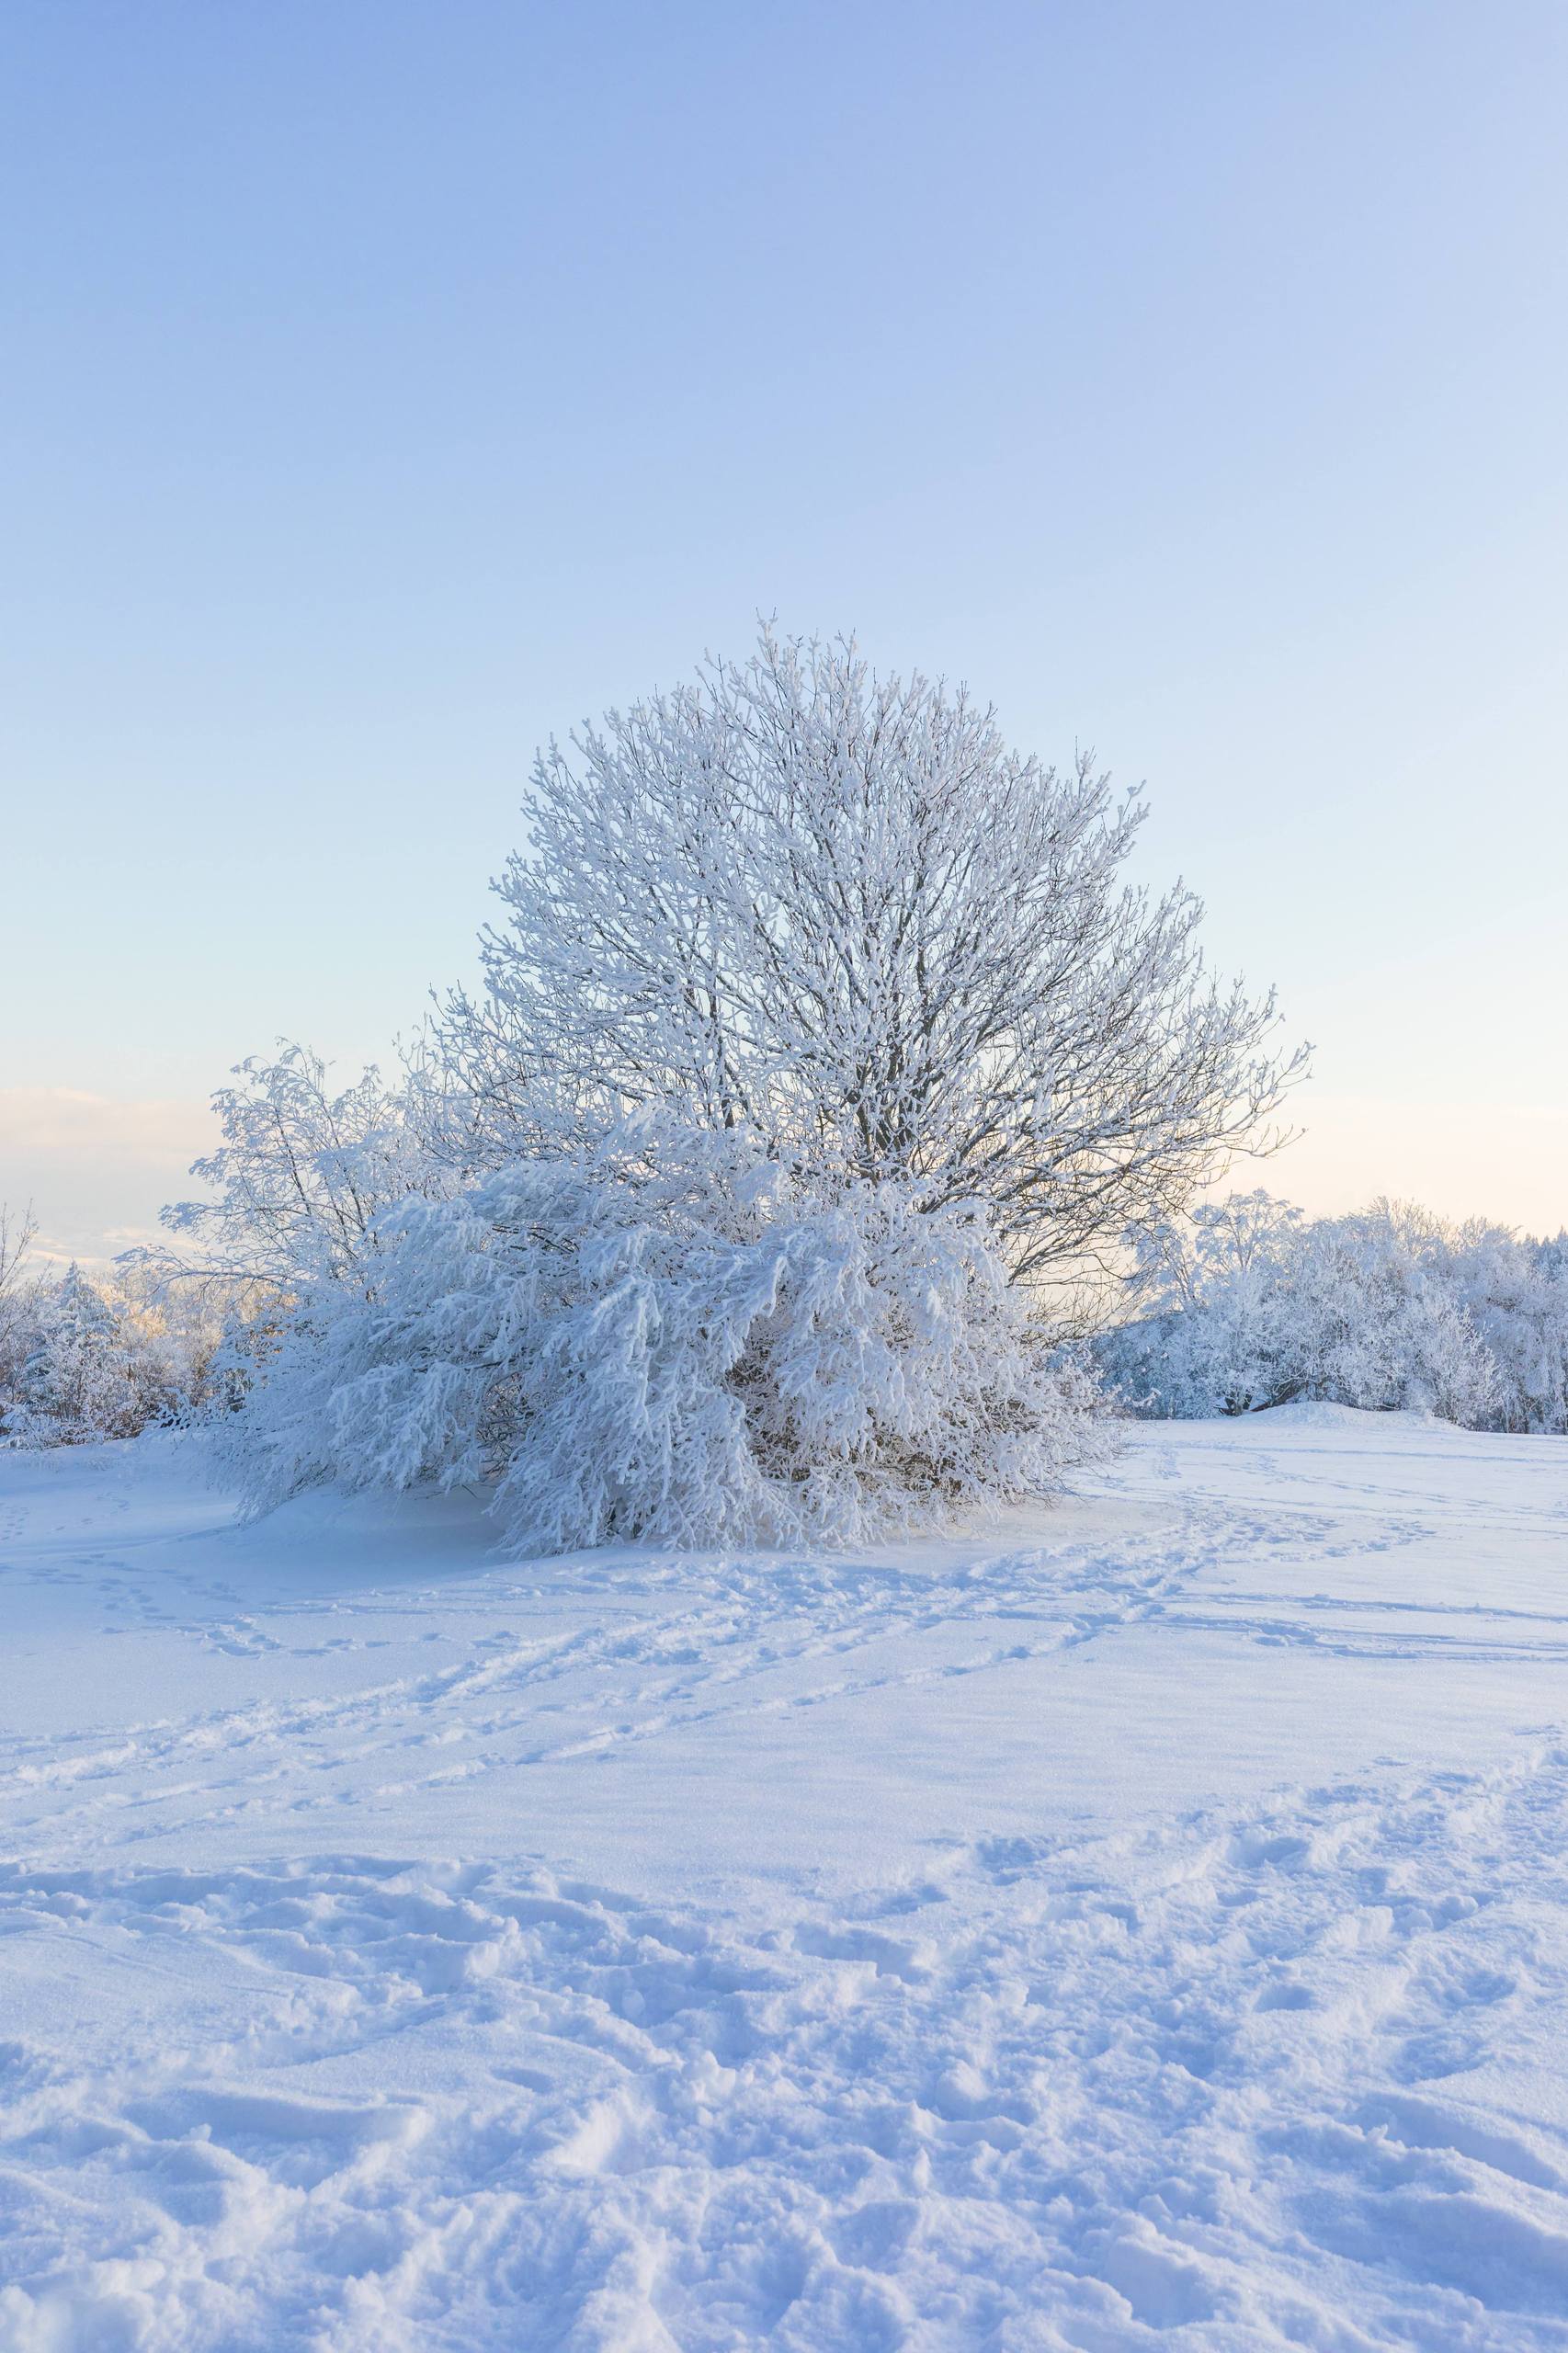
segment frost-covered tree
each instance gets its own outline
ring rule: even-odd
[[[165,1324],[116,1281],[100,1285],[73,1264],[56,1284],[41,1286],[33,1297],[29,1343],[5,1432],[10,1444],[67,1445],[134,1436],[153,1421],[172,1419],[191,1395],[193,1363]]]
[[[1369,1409],[1419,1408],[1474,1427],[1563,1428],[1563,1369],[1568,1360],[1568,1284],[1558,1283],[1539,1245],[1480,1225],[1455,1230],[1412,1206],[1381,1201],[1356,1215],[1310,1222],[1262,1193],[1202,1207],[1184,1225],[1142,1238],[1137,1279],[1142,1315],[1101,1342],[1100,1358],[1130,1403],[1153,1413],[1187,1416],[1241,1412],[1301,1399],[1324,1399]]]
[[[29,1257],[38,1229],[30,1206],[19,1214],[0,1203],[0,1437],[4,1437],[8,1421],[20,1404],[22,1373],[36,1340],[36,1309],[40,1285]]]
[[[1163,1222],[1131,1237],[1131,1287],[1143,1311],[1143,1320],[1106,1345],[1123,1381],[1166,1413],[1196,1415],[1240,1412],[1278,1401],[1289,1270],[1301,1251],[1301,1212],[1259,1190],[1198,1206],[1185,1222]]]
[[[817,1195],[740,1134],[688,1130],[644,1114],[574,1149],[516,1164],[447,1199],[412,1199],[382,1214],[354,1280],[311,1283],[280,1333],[267,1335],[247,1403],[217,1437],[258,1509],[317,1481],[353,1486],[488,1480],[512,1540],[534,1552],[636,1539],[675,1542],[849,1540],[1048,1490],[1098,1445],[1090,1381],[1031,1319],[970,1203],[923,1212],[896,1180]]]
[[[483,936],[484,991],[450,998],[439,1026],[444,1149],[461,1165],[495,1166],[557,1150],[562,1138],[608,1130],[637,1106],[670,1107],[688,1124],[755,1135],[767,1154],[815,1184],[912,1185],[926,1210],[979,1199],[1016,1278],[1106,1254],[1128,1227],[1176,1212],[1239,1144],[1263,1148],[1284,1090],[1302,1066],[1270,1051],[1273,1002],[1211,980],[1197,942],[1201,906],[1182,886],[1153,898],[1124,876],[1142,810],[1082,757],[1062,773],[1008,749],[989,711],[924,676],[877,678],[850,644],[780,639],[767,631],[746,664],[710,663],[693,683],[652,698],[540,756],[526,814],[529,841],[496,883],[505,917]]]
[[[1568,1432],[1568,1233],[1541,1241],[1477,1219],[1456,1228],[1435,1226],[1428,1245],[1488,1351],[1496,1371],[1498,1389],[1491,1421],[1499,1427],[1523,1432]]]
[[[187,1419],[206,1400],[220,1327],[210,1293],[170,1291],[145,1269],[123,1264],[91,1277],[74,1263],[60,1277],[28,1257],[37,1229],[30,1211],[18,1221],[0,1208],[0,1444],[7,1448],[50,1447],[135,1436],[149,1425]]]
[[[1495,1412],[1498,1386],[1495,1366],[1460,1294],[1432,1248],[1435,1222],[1408,1205],[1379,1201],[1367,1211],[1341,1219],[1319,1221],[1307,1228],[1304,1248],[1293,1275],[1294,1312],[1288,1324],[1301,1394],[1324,1396],[1372,1409],[1415,1408],[1463,1424],[1484,1425]]]
[[[250,1284],[287,1295],[301,1279],[347,1277],[360,1259],[376,1213],[428,1180],[429,1167],[409,1126],[404,1096],[384,1086],[373,1066],[350,1086],[334,1089],[326,1063],[307,1047],[281,1041],[273,1060],[250,1057],[234,1068],[235,1084],[212,1097],[224,1142],[190,1170],[211,1188],[210,1197],[176,1203],[164,1211],[164,1222],[174,1233],[189,1238],[192,1253],[183,1258],[166,1254],[158,1262],[165,1274],[197,1271],[230,1286]]]
[[[118,1319],[108,1302],[74,1262],[40,1308],[34,1341],[22,1372],[22,1398],[30,1415],[82,1435],[99,1435],[122,1386]]]

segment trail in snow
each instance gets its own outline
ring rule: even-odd
[[[1267,1540],[1251,1521],[1219,1536],[1212,1509],[1108,1558],[1089,1548],[1040,1548],[908,1575],[889,1563],[850,1566],[822,1562],[723,1562],[687,1571],[670,1596],[657,1570],[628,1573],[617,1600],[648,1605],[636,1620],[532,1637],[485,1631],[455,1665],[323,1695],[132,1724],[106,1746],[97,1733],[19,1736],[0,1747],[0,1788],[14,1795],[71,1790],[75,1825],[95,1803],[123,1810],[127,1772],[138,1775],[137,1807],[157,1807],[160,1833],[182,1800],[304,1810],[331,1800],[290,1787],[268,1799],[280,1760],[293,1769],[307,1756],[327,1770],[403,1757],[392,1791],[473,1774],[504,1773],[759,1711],[777,1712],[1031,1661],[1158,1612],[1228,1542]],[[285,1647],[254,1618],[203,1631],[203,1639],[233,1654],[278,1653]],[[897,1637],[958,1631],[972,1638],[940,1662],[882,1656]],[[404,1751],[456,1740],[478,1752],[462,1764],[409,1770]],[[554,1720],[572,1711],[558,1691],[593,1680],[592,1722],[562,1730]],[[197,1784],[164,1781],[213,1754],[222,1768]],[[15,1818],[26,1829],[44,1820],[22,1808]]]
[[[1568,1447],[1463,1437],[1401,1417],[1293,1415],[1139,1433],[1097,1493],[1000,1536],[839,1561],[596,1556],[540,1568],[493,1562],[462,1510],[302,1507],[242,1532],[167,1448],[0,1464],[10,1683],[0,1762],[8,1861],[0,1871],[0,2347],[197,2348],[780,2348],[1464,2347],[1568,2347]]]

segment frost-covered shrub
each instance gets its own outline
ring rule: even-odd
[[[1145,1412],[1176,1416],[1243,1412],[1301,1398],[1324,1399],[1366,1408],[1416,1407],[1471,1427],[1562,1427],[1562,1421],[1525,1423],[1510,1410],[1507,1354],[1515,1359],[1514,1389],[1534,1378],[1543,1396],[1550,1386],[1549,1312],[1542,1310],[1527,1347],[1517,1308],[1486,1307],[1478,1244],[1467,1262],[1453,1232],[1416,1210],[1381,1201],[1359,1215],[1305,1222],[1295,1210],[1256,1193],[1199,1209],[1183,1230],[1161,1229],[1142,1245],[1138,1279],[1147,1313],[1101,1341],[1100,1362],[1129,1402]],[[1536,1246],[1499,1237],[1525,1259]]]
[[[1360,1215],[1318,1222],[1308,1227],[1287,1295],[1285,1327],[1288,1369],[1295,1394],[1324,1397],[1369,1409],[1417,1408],[1471,1427],[1490,1420],[1499,1394],[1496,1370],[1461,1296],[1430,1250],[1428,1223],[1419,1213],[1381,1203]]]
[[[126,1434],[132,1395],[130,1354],[121,1338],[119,1315],[100,1291],[73,1265],[56,1289],[40,1299],[33,1345],[22,1368],[20,1402],[29,1423],[52,1425],[63,1442],[92,1436]]]
[[[161,1301],[151,1282],[132,1272],[117,1272],[96,1281],[73,1264],[57,1281],[41,1275],[5,1303],[8,1311],[0,1320],[0,1444],[28,1447],[71,1445],[134,1436],[151,1424],[178,1421],[204,1400],[216,1333],[209,1317],[184,1302]]]
[[[1518,1236],[1503,1228],[1476,1222],[1442,1233],[1435,1247],[1495,1367],[1499,1387],[1491,1420],[1498,1427],[1523,1432],[1568,1432],[1568,1233],[1546,1241]]]
[[[1114,1331],[1102,1340],[1097,1352],[1108,1374],[1129,1401],[1143,1411],[1181,1417],[1240,1413],[1278,1402],[1283,1364],[1290,1353],[1286,1335],[1289,1267],[1301,1252],[1301,1213],[1260,1191],[1200,1207],[1182,1225],[1161,1224],[1134,1237],[1136,1295],[1146,1311],[1142,1319]]]
[[[562,1157],[513,1165],[448,1199],[413,1199],[381,1215],[354,1279],[307,1286],[282,1328],[260,1344],[244,1407],[219,1434],[256,1509],[314,1483],[396,1486],[494,1480],[496,1511],[519,1548],[544,1552],[632,1538],[668,1542],[851,1540],[1048,1489],[1098,1444],[1088,1376],[1056,1358],[991,1245],[978,1211],[958,1204],[924,1215],[906,1187],[851,1185],[832,1199],[806,1190],[738,1143],[645,1120]]]

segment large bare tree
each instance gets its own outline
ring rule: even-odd
[[[913,1178],[930,1206],[978,1196],[1017,1276],[1101,1256],[1128,1226],[1176,1210],[1243,1145],[1257,1149],[1301,1062],[1273,1051],[1274,1000],[1211,979],[1198,945],[1200,903],[1180,884],[1156,898],[1124,877],[1143,808],[1081,757],[1063,773],[1008,749],[989,710],[923,676],[878,678],[850,643],[783,639],[767,630],[747,663],[709,662],[692,683],[656,696],[540,756],[526,812],[529,839],[495,884],[506,915],[483,937],[485,990],[447,1003],[441,1041],[483,1158],[548,1151],[554,1137],[640,1104],[675,1105],[699,1124],[751,1129],[768,1154],[818,1177]]]

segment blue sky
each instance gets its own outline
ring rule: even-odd
[[[1200,890],[1216,961],[1278,984],[1291,1032],[1318,1044],[1302,1140],[1267,1181],[1319,1207],[1392,1190],[1551,1226],[1567,1216],[1564,888],[1568,14],[1559,5],[912,6],[647,8],[278,0],[248,7],[14,4],[0,17],[6,370],[0,399],[1,1196],[31,1193],[58,1245],[94,1250],[140,1229],[205,1138],[201,1103],[232,1062],[283,1031],[352,1063],[384,1051],[434,983],[462,974],[539,739],[748,640],[759,608],[793,628],[855,629],[874,660],[965,676],[1028,747],[1066,757],[1080,740],[1150,791],[1143,870]]]

